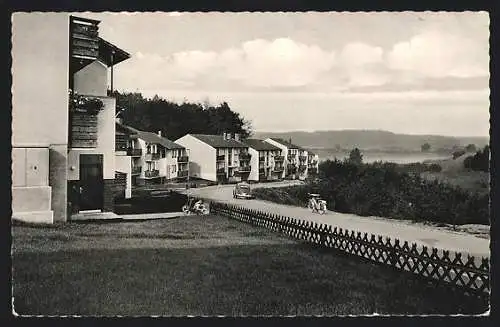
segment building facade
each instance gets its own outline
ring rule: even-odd
[[[189,173],[189,156],[186,148],[162,136],[161,132],[155,133],[142,131],[120,123],[117,123],[120,129],[126,131],[127,151],[127,157],[126,161],[130,162],[131,188],[138,185],[159,184],[163,184],[171,182],[178,182],[187,180]]]
[[[219,183],[229,183],[243,181],[247,181],[252,170],[250,163],[251,156],[248,150],[248,145],[242,142],[238,134],[223,133],[223,135],[188,134],[174,141],[190,150],[190,162],[189,171],[191,177]]]
[[[248,180],[256,182],[261,181],[274,181],[281,180],[283,177],[284,168],[283,163],[284,158],[282,155],[282,150],[278,147],[258,139],[247,139],[243,142],[248,145],[251,158],[250,164],[252,168]]]
[[[12,102],[13,152],[12,156],[13,180],[13,218],[33,222],[51,223],[55,221],[67,221],[69,213],[84,210],[111,211],[115,171],[114,126],[115,99],[107,97],[108,71],[115,65],[129,58],[129,54],[99,37],[98,28],[99,21],[73,17],[65,13],[14,13],[12,21],[12,65],[13,89]],[[33,123],[34,111],[40,119]],[[42,84],[37,76],[43,78]]]

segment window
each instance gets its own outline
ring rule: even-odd
[[[173,150],[172,153],[172,158],[177,158],[178,156],[178,150]]]
[[[171,165],[171,171],[172,173],[176,173],[177,171],[177,166],[175,165]]]
[[[149,143],[147,146],[147,154],[151,154],[151,146]]]

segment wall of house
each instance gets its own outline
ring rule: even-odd
[[[115,170],[119,172],[125,173],[127,174],[126,181],[125,198],[131,198],[132,194],[132,173],[131,175],[132,167],[132,159],[130,156],[122,155],[115,155],[115,166],[116,164]]]
[[[259,174],[258,170],[259,164],[259,157],[258,159],[259,154],[258,151],[252,148],[249,148],[249,152],[251,155],[250,166],[251,164],[252,169],[249,175],[249,181],[258,181],[259,179]]]
[[[104,109],[98,113],[98,130],[97,147],[93,148],[70,148],[68,156],[68,180],[79,180],[79,158],[80,154],[103,154],[103,178],[106,180],[114,180],[115,172],[115,118],[114,120],[115,113],[116,99],[109,97],[98,97],[104,102]]]
[[[283,163],[284,169],[283,174],[281,174],[280,178],[284,178],[287,174],[287,170],[288,154],[288,148],[280,143],[268,138],[269,139],[265,139],[264,141],[277,147],[281,149],[281,155],[284,156],[284,160]]]
[[[79,71],[74,75],[74,91],[82,95],[107,96],[108,72],[107,66],[98,60],[96,60]]]
[[[190,154],[189,163],[189,173],[190,177],[199,178],[215,182],[217,180],[216,175],[216,149],[188,134],[175,141],[175,143],[181,145],[187,149],[189,149]]]
[[[12,166],[16,181],[12,188],[13,204],[17,203],[44,202],[43,208],[50,208],[53,213],[52,217],[32,211],[31,217],[25,212],[25,218],[34,221],[63,221],[67,220],[66,203],[67,192],[66,173],[67,157],[68,117],[69,15],[64,13],[13,13],[12,19],[12,144],[14,149],[12,157]],[[29,186],[19,183],[19,176],[25,175],[30,168],[21,162],[26,157],[21,155],[32,148],[45,148],[48,153],[48,160],[43,160],[41,170],[48,181],[48,185]],[[21,209],[14,205],[12,211],[17,212]],[[36,116],[44,119],[34,120]]]

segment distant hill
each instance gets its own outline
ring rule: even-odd
[[[411,151],[421,151],[421,145],[428,142],[431,146],[431,151],[441,151],[448,152],[458,146],[464,146],[471,143],[476,145],[476,147],[483,147],[489,143],[488,137],[454,137],[435,135],[420,135],[398,134],[387,131],[377,130],[336,130],[334,131],[323,131],[307,132],[297,131],[281,133],[263,132],[256,132],[253,137],[264,139],[268,137],[273,137],[282,138],[288,140],[291,138],[292,143],[311,149],[351,149],[355,147],[365,150],[374,150],[402,152]]]

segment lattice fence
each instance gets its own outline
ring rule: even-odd
[[[412,273],[424,278],[433,280],[444,285],[456,287],[469,294],[484,297],[489,296],[490,286],[490,266],[488,258],[482,258],[478,261],[473,257],[468,255],[466,259],[462,257],[462,253],[455,253],[453,257],[449,251],[440,251],[435,248],[430,249],[426,246],[419,248],[416,243],[409,245],[406,241],[402,244],[397,238],[392,242],[390,238],[385,238],[371,234],[351,231],[344,229],[300,220],[221,203],[213,202],[209,205],[211,212],[257,226],[263,227],[273,231],[283,233],[293,238],[326,247],[331,248]]]

